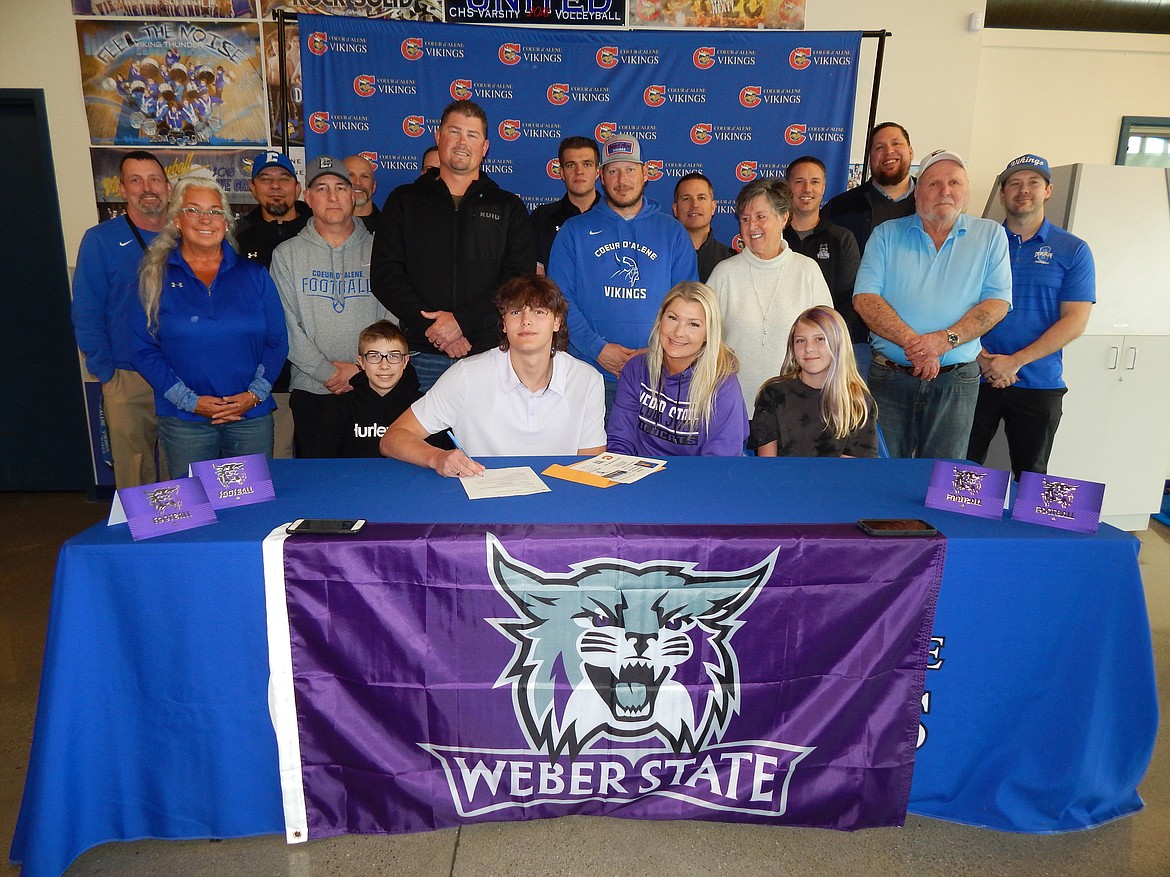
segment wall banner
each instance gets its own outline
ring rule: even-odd
[[[626,0],[445,0],[446,20],[452,23],[468,23],[576,26],[595,28],[620,28],[626,25]]]
[[[838,33],[549,30],[542,28],[489,28],[303,15],[300,28],[307,156],[364,154],[378,165],[378,192],[385,193],[417,176],[419,156],[432,143],[442,110],[452,99],[472,99],[488,112],[490,150],[483,169],[504,188],[519,194],[530,208],[559,199],[564,193],[557,162],[558,141],[571,135],[590,135],[602,141],[618,133],[640,137],[650,177],[647,195],[667,206],[676,181],[687,172],[700,171],[712,179],[720,206],[714,222],[718,238],[729,242],[737,231],[732,201],[744,182],[781,175],[793,158],[814,153],[828,166],[827,192],[845,189],[861,34]]]
[[[136,18],[152,16],[175,18],[243,18],[252,19],[256,17],[255,0],[72,0],[73,13],[78,16],[122,16]]]
[[[92,145],[144,146],[268,145],[264,113],[258,24],[169,20],[78,21],[76,22],[84,96]]]

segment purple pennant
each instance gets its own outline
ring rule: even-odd
[[[939,460],[934,464],[925,502],[927,507],[998,520],[1002,518],[1010,476],[1006,471],[987,468],[970,463]]]
[[[200,480],[214,509],[219,509],[268,501],[276,496],[266,456],[262,453],[191,463],[192,474]]]
[[[1012,519],[1083,533],[1095,533],[1099,525],[1105,485],[1101,483],[1032,472],[1022,472],[1012,515]]]
[[[945,551],[945,539],[869,540],[851,525],[713,527],[605,525],[370,525],[356,538],[305,537],[283,542],[283,582],[268,568],[269,612],[288,612],[271,630],[288,629],[290,642],[273,647],[274,717],[283,760],[300,757],[300,776],[284,771],[288,836],[295,840],[351,832],[406,832],[484,821],[592,813],[654,819],[686,818],[854,829],[904,823],[913,766],[928,643]],[[280,691],[277,654],[291,643],[290,691]],[[287,747],[280,729],[291,721],[295,730]]]
[[[137,487],[119,489],[116,495],[123,508],[134,541],[194,528],[217,522],[217,517],[198,478],[189,477]]]

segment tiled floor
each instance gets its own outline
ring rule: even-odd
[[[854,833],[686,822],[654,823],[597,818],[573,818],[480,826],[399,837],[345,837],[289,847],[277,836],[218,842],[140,842],[101,845],[80,857],[68,872],[69,877],[93,875],[191,877],[373,875],[486,877],[524,875],[787,875],[981,875],[1059,875],[1168,877],[1170,873],[1170,736],[1163,725],[1153,763],[1140,790],[1147,806],[1137,815],[1090,831],[1056,836],[1012,835],[911,816],[904,829],[878,829]],[[71,494],[0,494],[0,721],[0,840],[7,846],[13,830],[26,768],[56,552],[63,539],[105,516],[108,507]],[[1155,524],[1142,535],[1142,567],[1153,631],[1161,701],[1170,693],[1170,529]],[[4,877],[18,874],[16,866],[2,865]]]

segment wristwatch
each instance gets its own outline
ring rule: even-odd
[[[958,346],[960,342],[959,336],[953,330],[946,330],[946,337],[952,349]]]

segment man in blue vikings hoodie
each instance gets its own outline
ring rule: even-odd
[[[569,349],[572,355],[596,366],[605,378],[607,410],[611,407],[618,376],[628,359],[646,348],[648,337],[663,299],[670,288],[682,280],[697,280],[697,262],[694,248],[684,228],[668,214],[660,212],[657,203],[643,197],[647,176],[638,139],[616,135],[601,145],[601,174],[605,198],[589,212],[568,220],[557,235],[551,251],[548,274],[558,284],[568,302]]]
[[[353,356],[354,342],[363,328],[391,316],[371,292],[370,265],[373,239],[363,223],[354,220],[355,201],[349,173],[342,161],[322,155],[309,163],[306,173],[305,200],[314,214],[302,231],[275,249],[270,269],[284,307],[289,339],[289,360],[292,365],[290,404],[294,417],[294,439],[298,457],[322,457],[336,454],[336,443],[330,439],[330,425],[337,420],[338,397],[353,390],[350,380],[359,370]]]

